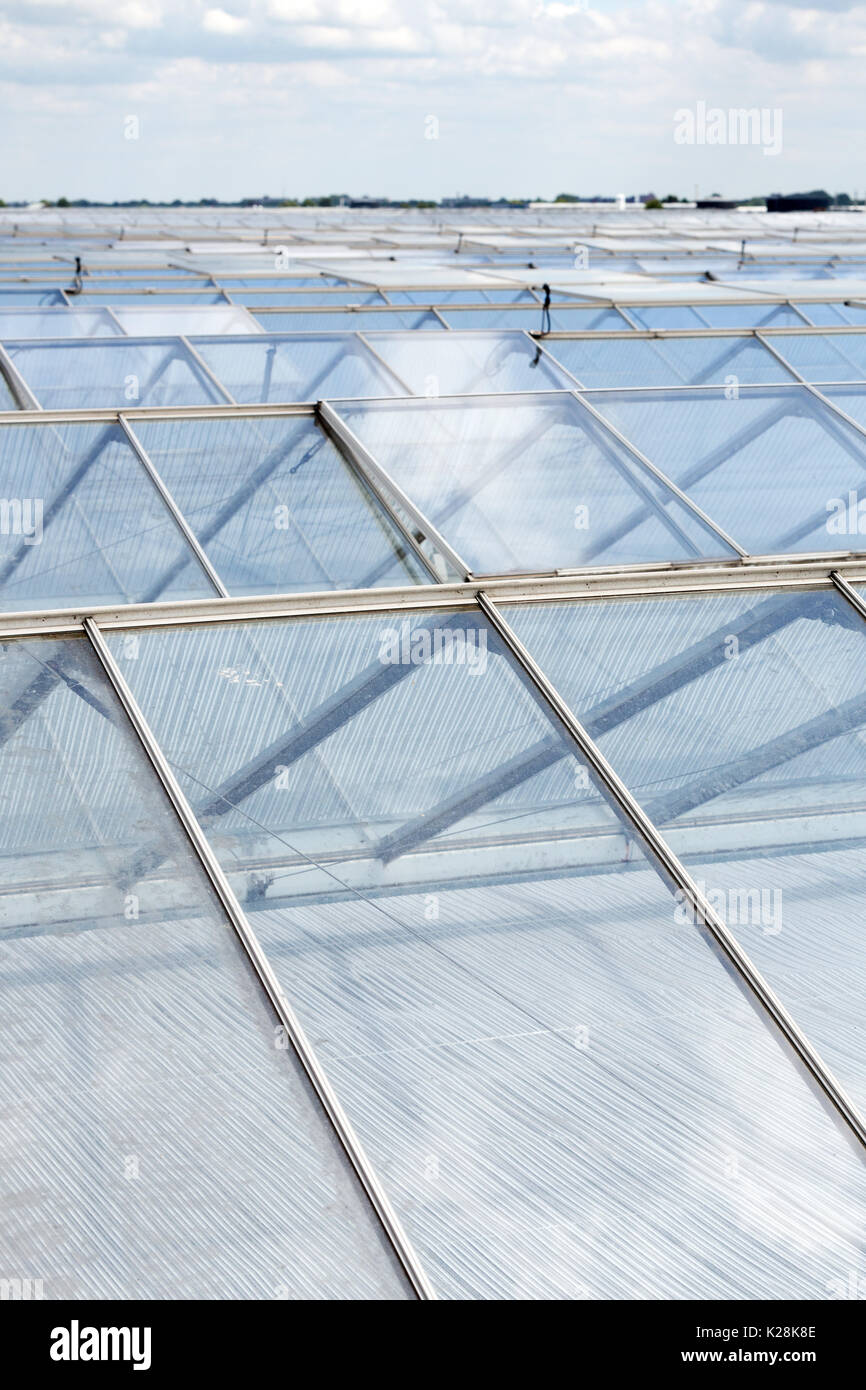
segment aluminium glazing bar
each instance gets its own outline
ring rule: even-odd
[[[426,538],[451,567],[453,572],[463,578],[470,578],[471,571],[466,563],[453,549],[437,529],[394,481],[386,471],[375,459],[337,412],[329,401],[320,401],[318,407],[319,418],[330,435],[343,444],[344,450],[356,465],[360,474],[373,489],[386,507],[388,514],[405,536],[412,534],[396,508],[402,509],[415,524],[420,535],[415,538],[415,548],[420,538]],[[444,579],[444,575],[438,572],[428,556],[424,565],[435,578]]]
[[[603,431],[617,439],[624,448],[647,469],[695,515],[733,551],[741,557],[746,557],[749,552],[719,526],[699,505],[645,455],[604,416],[587,401],[582,391],[575,390],[573,394],[580,403],[594,418]]]
[[[184,349],[193,359],[197,365],[223,397],[228,404],[233,405],[238,404],[228,390],[216,376],[185,335],[178,335],[178,339]]]
[[[866,427],[845,411],[834,401],[825,395],[819,386],[809,381],[778,352],[769,342],[765,344],[775,357],[793,373],[797,380],[798,384],[806,388],[812,396],[816,399],[833,415],[841,419],[853,430],[866,438]],[[855,381],[836,383],[820,383],[824,386],[833,385],[844,387],[854,387],[862,383]]]
[[[866,603],[862,594],[851,585],[844,575],[837,570],[833,570],[830,574],[830,579],[836,588],[854,608],[861,617],[866,621]]]
[[[0,411],[0,424],[22,424],[45,425],[116,422],[120,410],[129,420],[149,420],[262,418],[304,415],[309,416],[315,413],[315,403],[304,402],[300,403],[272,403],[242,404],[212,403],[204,405],[173,406],[133,406],[67,409],[47,409],[35,408],[18,411]]]
[[[229,593],[168,488],[156,469],[140,441],[123,414],[118,413],[118,423],[142,465],[174,518],[175,522],[208,578],[221,597],[229,597]]]
[[[319,421],[322,430],[351,470],[359,486],[373,496],[382,508],[384,513],[396,528],[427,575],[435,583],[443,583],[443,577],[411,528],[393,507],[391,501],[372,476],[363,470],[351,447],[331,428],[327,419],[320,414]]]
[[[115,605],[86,605],[76,608],[0,612],[0,639],[79,631],[87,617],[95,619],[103,630],[145,629],[169,626],[260,621],[320,615],[391,613],[472,608],[480,588],[510,603],[549,601],[586,602],[613,598],[735,592],[751,593],[817,590],[831,588],[830,569],[843,570],[850,580],[866,582],[866,555],[834,552],[811,555],[749,557],[745,560],[660,563],[652,566],[600,567],[556,573],[484,576],[468,581],[358,590],[329,590],[216,598],[178,599]]]
[[[259,978],[309,1080],[314,1089],[419,1300],[435,1300],[435,1292],[375,1172],[259,942],[248,921],[221,866],[123,676],[98,626],[89,618],[84,625],[87,636],[155,772],[160,781],[225,912]]]
[[[355,330],[354,336],[396,382],[400,386],[407,396],[412,396],[416,394],[408,384],[398,374],[391,365],[387,362],[370,342],[363,332]]]
[[[641,327],[623,305],[615,305],[612,306],[630,326],[634,331],[639,331]]]
[[[706,927],[724,954],[769,1015],[787,1042],[862,1145],[866,1148],[866,1121],[821,1057],[759,972],[684,866],[594,742],[487,595],[480,591],[477,602],[525,674],[543,697],[558,720],[571,736],[580,755],[593,771],[626,821],[663,871],[670,884],[678,889]]]
[[[24,411],[32,410],[41,412],[41,405],[12,361],[4,347],[0,343],[0,373],[6,380],[13,397],[18,401]],[[11,412],[3,412],[13,417]]]
[[[106,305],[102,307],[102,312],[106,313],[114,324],[118,329],[121,336],[130,336],[117,317],[110,305]]]

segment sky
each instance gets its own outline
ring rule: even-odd
[[[69,198],[170,200],[344,193],[399,198],[475,195],[550,198],[559,193],[751,196],[820,187],[853,194],[866,192],[863,73],[866,56],[866,4],[830,0],[493,0],[225,0],[223,4],[153,0],[0,0],[1,197],[7,200]],[[751,143],[731,143],[728,111],[765,110],[765,135]],[[726,143],[697,143],[708,122],[726,131]]]

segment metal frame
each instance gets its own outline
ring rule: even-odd
[[[851,583],[866,582],[866,554],[841,553],[811,556],[751,556],[742,561],[662,562],[650,567],[595,567],[543,575],[477,576],[470,580],[359,590],[332,590],[112,605],[82,605],[65,609],[29,610],[0,613],[0,640],[42,634],[55,635],[80,631],[86,619],[92,619],[103,631],[275,620],[325,615],[465,609],[473,606],[480,590],[504,603],[575,602],[695,595],[706,593],[828,589],[834,586],[834,573]]]
[[[590,567],[546,573],[473,575],[462,558],[358,438],[331,400],[316,404],[238,405],[200,355],[195,345],[199,341],[221,341],[204,335],[161,335],[156,338],[139,338],[124,334],[126,342],[150,344],[168,339],[203,372],[225,400],[225,404],[166,408],[139,406],[100,410],[43,410],[1,345],[0,371],[24,409],[0,413],[0,425],[117,424],[216,591],[214,598],[93,606],[0,614],[0,640],[44,634],[76,636],[91,646],[191,846],[308,1078],[415,1294],[423,1300],[435,1298],[436,1294],[316,1054],[210,842],[201,823],[205,812],[194,812],[110,650],[105,634],[111,631],[155,629],[165,626],[225,625],[246,622],[306,620],[325,615],[413,613],[446,622],[463,613],[490,622],[539,703],[549,715],[557,733],[540,741],[421,816],[388,833],[369,848],[384,864],[418,847],[440,828],[451,823],[574,750],[592,771],[595,781],[628,834],[643,845],[651,862],[670,886],[679,890],[746,992],[766,1020],[771,1021],[786,1048],[862,1146],[866,1146],[866,1121],[824,1061],[757,969],[733,933],[706,898],[671,844],[677,834],[663,836],[655,823],[663,803],[640,804],[596,744],[596,726],[591,719],[580,721],[515,633],[500,605],[631,600],[720,593],[792,594],[828,591],[838,593],[866,623],[866,597],[854,586],[866,583],[866,551],[813,554],[750,555],[595,408],[591,399],[601,391],[698,391],[711,395],[724,392],[725,386],[690,385],[622,388],[585,388],[558,361],[547,340],[613,338],[626,341],[707,338],[757,341],[792,374],[790,382],[743,386],[742,393],[770,389],[777,394],[806,389],[813,407],[828,411],[838,433],[843,425],[866,438],[866,429],[794,369],[784,356],[784,339],[787,335],[833,337],[866,332],[866,325],[812,326],[802,304],[843,302],[844,281],[826,283],[826,292],[789,298],[750,290],[739,298],[734,289],[705,302],[714,305],[785,305],[804,320],[801,326],[789,327],[659,329],[638,329],[627,307],[650,303],[652,308],[694,304],[699,314],[703,301],[695,301],[689,285],[672,285],[670,299],[641,300],[638,293],[611,298],[573,289],[562,294],[581,294],[582,304],[566,298],[551,302],[593,313],[611,307],[632,327],[598,331],[557,331],[545,335],[524,328],[463,330],[462,335],[520,332],[575,385],[561,391],[504,393],[498,398],[506,403],[515,397],[572,396],[609,443],[627,451],[638,467],[660,483],[733,552],[729,560]],[[431,582],[397,587],[240,597],[230,597],[203,545],[169,490],[135,431],[135,421],[161,419],[264,419],[284,416],[314,418],[337,448],[358,481],[377,500],[396,532],[427,574]],[[395,313],[432,313],[449,333],[461,332],[448,322],[448,309],[520,311],[530,316],[538,314],[538,305],[476,303],[388,305],[388,290],[399,286],[379,286],[355,278],[345,287],[322,287],[322,293],[335,299],[349,290],[378,289],[384,304],[355,306],[359,312],[383,314],[383,324]],[[377,349],[375,329],[333,334],[333,338],[353,336],[388,372],[399,388],[418,403],[406,382],[401,380]],[[488,276],[491,286],[533,289],[515,264],[517,279],[508,282],[508,266],[486,264],[473,267],[478,277]],[[89,303],[140,293],[133,284],[87,283]],[[315,277],[315,243],[297,239],[292,246],[303,278]],[[836,722],[810,732],[815,739],[829,737],[848,720],[866,713],[858,700],[854,709],[833,710]],[[250,249],[268,244],[269,229],[252,215],[237,238],[249,241]],[[274,305],[274,313],[348,313],[352,308],[331,303],[315,305]],[[287,218],[273,217],[282,236],[300,237],[313,226],[293,210]],[[55,687],[50,669],[27,692],[27,712]],[[509,250],[525,246],[528,259],[533,257],[532,237],[519,240],[520,228],[512,234],[503,229],[496,240]],[[672,249],[677,256],[707,256],[707,249],[684,240]],[[177,303],[198,289],[185,287],[160,290],[167,303]],[[620,248],[592,248],[600,261],[615,269]],[[691,804],[707,790],[698,780],[678,794]],[[215,276],[202,272],[201,289],[207,280],[229,305],[234,301]],[[447,579],[431,557],[430,546],[440,553],[456,579]],[[189,213],[190,238],[197,237],[208,224]],[[604,235],[615,243],[618,236],[632,236],[634,232],[611,227]],[[789,250],[774,259],[783,265],[799,248],[794,237]],[[61,339],[60,346],[119,340]],[[465,263],[472,255],[472,241],[470,236],[460,248]],[[225,279],[255,279],[255,272],[238,271]],[[476,242],[478,252],[489,253],[493,230],[489,240]],[[481,401],[482,395],[466,393],[448,398]],[[598,211],[583,215],[584,235]],[[37,226],[41,240],[54,234],[51,227]],[[442,244],[453,240],[454,231],[442,227]],[[768,744],[762,750],[765,759],[779,752]],[[544,231],[555,229],[541,227],[537,249],[542,250]],[[387,237],[380,238],[377,251],[387,250]],[[293,336],[285,331],[272,337],[291,341]],[[214,236],[213,255],[219,255],[220,241]],[[760,255],[760,237],[749,238]],[[143,274],[155,279],[151,266],[143,267]],[[31,343],[51,344],[49,339],[30,339]],[[737,257],[725,258],[733,270]],[[792,734],[799,736],[806,725],[800,725]],[[309,330],[318,337],[329,330]],[[189,269],[179,255],[174,261]],[[0,228],[9,220],[0,214]],[[322,714],[321,728],[330,727]],[[303,267],[303,257],[309,257],[309,267]],[[316,731],[304,730],[310,740]],[[252,315],[253,305],[242,306]],[[370,260],[371,275],[377,262]],[[127,223],[121,219],[121,235]],[[245,770],[248,781],[254,772]]]
[[[413,521],[421,535],[432,543],[456,573],[466,578],[471,577],[471,570],[443,536],[370,453],[334,408],[330,401],[321,401],[318,408],[319,419],[333,437],[340,440],[348,451],[357,461],[367,478],[374,481],[383,499],[390,496]],[[400,520],[399,512],[392,503],[386,505],[391,516],[403,534],[407,534],[407,528]]]
[[[120,427],[162,498],[189,546],[219,595],[225,598],[229,597],[229,593],[168,488],[159,474],[141,442],[122,412],[117,415]]]

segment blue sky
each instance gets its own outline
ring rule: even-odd
[[[812,187],[864,192],[863,77],[866,54],[866,2],[738,0],[409,0],[224,0],[224,5],[139,0],[22,0],[0,6],[0,81],[4,114],[0,191],[2,198],[190,198],[345,192],[417,197],[454,194],[553,196],[559,191],[744,195]],[[700,102],[711,108],[765,108],[782,111],[782,152],[768,157],[759,145],[687,145],[674,141],[675,113]]]

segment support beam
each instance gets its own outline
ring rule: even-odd
[[[348,722],[364,709],[417,671],[417,666],[409,662],[389,663],[376,661],[364,668],[356,677],[341,688],[222,783],[208,800],[197,807],[197,816],[205,823],[224,815],[272,779],[278,766],[288,767]],[[446,615],[429,616],[413,626],[413,633],[426,629],[448,630],[484,624],[477,613],[460,611]]]
[[[486,804],[525,782],[571,753],[572,749],[559,738],[548,737],[539,741],[475,781],[471,786],[462,788],[428,812],[421,815],[380,840],[375,848],[375,855],[386,864],[459,821]]]
[[[757,605],[737,621],[720,627],[681,653],[662,663],[586,712],[582,721],[590,737],[596,738],[622,724],[713,669],[724,664],[727,641],[735,635],[743,652],[797,620],[839,620],[834,603],[822,592],[794,599],[774,597]],[[569,745],[545,739],[463,788],[439,805],[388,835],[377,845],[376,854],[386,863],[414,848],[508,790],[513,789],[573,751]]]
[[[726,443],[713,450],[688,469],[678,484],[680,491],[687,494],[692,486],[720,467],[743,448],[792,413],[796,413],[784,399],[775,408],[731,437]],[[629,534],[648,519],[650,512],[645,506],[637,509],[602,536],[593,548],[588,558],[602,553]],[[741,547],[735,546],[741,554],[745,554]]]
[[[77,665],[74,640],[61,643],[25,644],[19,650],[24,659],[21,682],[16,693],[9,691],[0,710],[0,747],[9,741],[56,689],[65,686],[103,717],[110,720],[113,714],[82,679],[83,672],[75,669]]]
[[[765,743],[750,749],[744,754],[712,769],[709,773],[650,802],[646,813],[657,823],[663,825],[721,795],[747,783],[807,752],[866,725],[866,695],[861,695],[841,704]]]

